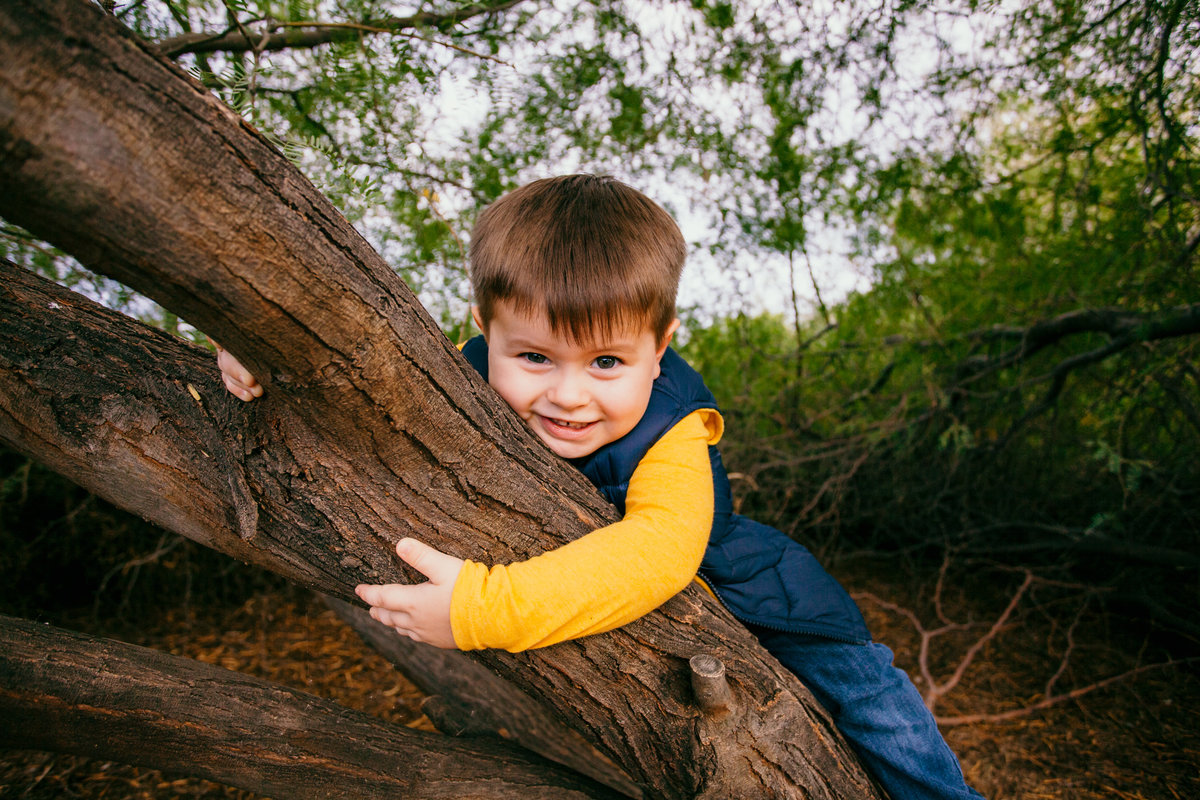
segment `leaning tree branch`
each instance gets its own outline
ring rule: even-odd
[[[472,797],[484,800],[525,800],[530,797],[614,799],[625,796],[510,744],[490,739],[456,739],[397,726],[307,693],[183,657],[8,617],[0,617],[0,744],[10,747],[45,749],[187,773],[271,796],[305,799],[383,797],[427,798]]]
[[[1118,353],[1143,342],[1200,334],[1200,303],[1173,309],[1157,314],[1108,310],[1077,312],[1057,318],[1040,330],[1034,327],[1011,358],[1013,364],[1069,334],[1101,332],[1111,337],[1106,344],[1066,358],[1054,365],[1051,371],[1026,383],[1049,381],[1049,386],[1040,400],[1010,425],[993,446],[1000,449],[1029,422],[1054,407],[1072,373],[1084,367],[1101,362]]]
[[[444,13],[422,12],[404,17],[388,17],[349,23],[290,23],[268,20],[264,32],[250,36],[238,26],[218,32],[198,32],[182,34],[162,40],[156,44],[159,53],[173,59],[188,53],[241,53],[313,48],[318,46],[359,40],[366,34],[394,34],[415,29],[446,30],[474,17],[504,11],[518,4],[522,0],[502,0],[498,2],[479,3]]]
[[[967,333],[958,340],[981,342],[1014,342],[1013,346],[995,356],[973,355],[961,361],[954,370],[954,376],[944,387],[942,394],[953,399],[961,398],[975,385],[1005,369],[1019,365],[1052,346],[1079,335],[1100,334],[1108,338],[1105,343],[1086,351],[1065,357],[1046,372],[1034,376],[1012,388],[1017,389],[1045,383],[1049,384],[1041,398],[989,446],[998,450],[1029,422],[1054,407],[1072,374],[1087,366],[1098,363],[1141,343],[1200,334],[1200,303],[1154,312],[1139,312],[1114,308],[1084,309],[1070,312],[1024,327],[999,325]],[[842,406],[847,408],[882,391],[898,363],[894,359],[884,367],[871,385],[851,395]],[[890,337],[883,343],[890,346],[905,345],[916,349],[945,348],[945,342],[909,341],[902,337]],[[907,424],[920,424],[945,412],[946,403],[932,400],[923,411]],[[902,414],[905,397],[895,411]]]
[[[968,543],[973,555],[1006,555],[1051,552],[1060,554],[1081,553],[1096,554],[1129,562],[1134,562],[1163,567],[1190,569],[1200,568],[1200,555],[1176,548],[1126,540],[1108,535],[1096,527],[1078,527],[1026,521],[1007,521],[964,529],[958,534],[961,540]],[[1012,537],[1004,534],[1015,532],[1026,533],[1035,531],[1050,534],[1048,537],[1011,542]]]
[[[1001,371],[1027,361],[1039,353],[1074,336],[1100,333],[1108,338],[1106,342],[1089,350],[1071,355],[1053,365],[1048,371],[1021,382],[1013,390],[1041,383],[1050,383],[1042,397],[1019,418],[1014,421],[990,446],[993,450],[1002,449],[1012,437],[1031,421],[1055,406],[1072,374],[1083,367],[1098,363],[1141,343],[1200,334],[1200,303],[1153,312],[1141,312],[1110,308],[1076,310],[1026,327],[996,326],[967,333],[966,339],[980,341],[1016,341],[1014,346],[996,356],[974,355],[957,364],[954,377],[945,387],[943,394],[953,399],[964,397],[972,386]],[[920,423],[945,411],[944,403],[932,403],[915,421]]]

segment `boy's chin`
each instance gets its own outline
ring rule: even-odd
[[[547,445],[557,455],[567,460],[582,458],[590,455],[598,449],[598,446],[585,445],[581,443],[574,443],[552,442],[542,439]]]
[[[545,435],[535,430],[538,437],[553,452],[560,457],[568,460],[581,458],[591,455],[603,445],[585,441],[566,441]]]

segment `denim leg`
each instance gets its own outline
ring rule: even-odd
[[[867,767],[894,800],[925,800],[939,798],[982,800],[981,796],[967,785],[957,759],[943,739],[930,712],[906,674],[892,665],[893,654],[886,646],[876,643],[861,645],[843,643],[819,637],[780,633],[759,628],[755,630],[762,643],[781,663],[798,676],[834,718],[834,722]]]

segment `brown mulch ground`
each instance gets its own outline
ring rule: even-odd
[[[947,740],[960,756],[970,781],[989,798],[1057,799],[1128,798],[1200,798],[1200,678],[1193,664],[1153,670],[1015,721],[946,727]],[[267,587],[237,606],[164,609],[132,621],[97,621],[92,615],[53,620],[58,624],[169,651],[301,688],[403,725],[432,729],[419,710],[420,695],[316,599],[296,589]],[[28,751],[0,751],[0,798],[253,798],[253,794],[208,782],[110,762]],[[942,715],[993,713],[1035,703],[1061,662],[1065,630],[1052,615],[1028,613],[1020,616],[980,653],[959,687],[942,699],[937,710]],[[1079,687],[1165,657],[1161,650],[1105,619],[1083,617],[1073,632],[1072,660],[1057,682],[1058,688]],[[984,622],[954,637],[938,637],[932,662],[936,681],[951,676],[957,660],[995,617],[995,602],[976,607],[959,600],[955,612]],[[898,614],[859,599],[877,637],[896,650],[898,663],[913,673],[918,643],[911,624]],[[927,600],[877,577],[859,580],[856,588],[918,611],[923,620],[933,619]]]

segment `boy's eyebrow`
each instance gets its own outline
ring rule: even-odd
[[[546,349],[547,344],[552,345],[560,341],[557,338],[549,340],[534,336],[518,333],[514,333],[507,336],[507,344],[512,347],[522,348],[534,350]]]
[[[613,337],[602,341],[593,341],[584,343],[572,342],[570,344],[590,352],[601,354],[609,352],[632,352],[637,350],[636,337],[630,335]],[[520,334],[516,334],[509,337],[508,344],[512,347],[519,349],[539,350],[548,349],[547,344],[554,345],[564,342],[569,337],[560,336],[556,337],[549,343],[543,340],[537,340]]]
[[[637,349],[637,340],[638,336],[634,334],[625,334],[615,335],[608,336],[605,340],[595,339],[585,343],[575,343],[582,348],[593,351],[620,350],[626,350],[631,351]]]

